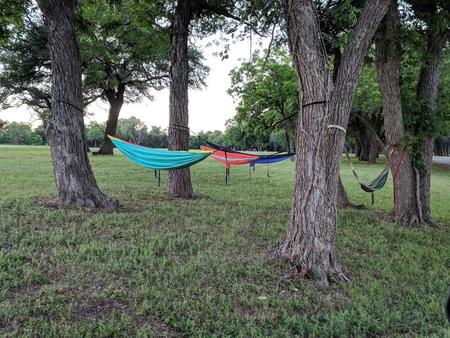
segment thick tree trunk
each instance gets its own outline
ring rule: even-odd
[[[430,25],[428,35],[427,57],[421,68],[417,88],[417,99],[422,108],[422,121],[433,121],[435,117],[438,92],[438,87],[441,71],[443,59],[443,51],[448,34],[448,28],[444,31],[440,30],[434,26],[438,25],[434,23]],[[422,173],[420,183],[420,196],[422,204],[423,220],[428,223],[433,224],[430,205],[430,193],[434,136],[432,130],[426,130],[427,135],[421,145],[421,159],[425,164],[425,172]]]
[[[117,128],[118,121],[120,112],[124,102],[125,85],[121,84],[118,88],[116,92],[112,91],[106,93],[106,96],[110,105],[106,127],[103,141],[102,145],[96,155],[113,155],[113,149],[114,147],[111,141],[107,135],[116,136]]]
[[[189,146],[188,109],[188,42],[189,26],[192,15],[192,10],[190,1],[186,0],[178,0],[174,20],[172,25],[171,44],[171,53],[170,57],[171,65],[170,71],[169,126],[168,132],[169,146],[169,150],[188,150]],[[188,199],[193,197],[193,192],[189,167],[183,169],[173,170],[169,171],[168,184],[168,191],[171,196]]]
[[[48,40],[52,69],[52,115],[47,127],[46,132],[51,151],[54,172],[58,194],[58,202],[65,206],[97,208],[105,208],[109,210],[116,210],[118,205],[117,201],[104,195],[97,186],[85,148],[86,143],[84,131],[81,71],[81,64],[80,57],[74,34],[74,13],[76,1],[72,0],[37,0],[44,15],[48,34]]]
[[[276,249],[278,255],[290,262],[301,276],[314,276],[327,286],[331,274],[336,271],[335,253],[336,205],[340,160],[344,146],[346,129],[353,97],[365,53],[374,33],[386,10],[389,0],[368,0],[358,21],[351,40],[344,53],[333,90],[331,77],[327,68],[327,60],[313,2],[306,0],[284,0],[283,4],[287,19],[288,38],[290,50],[294,60],[301,90],[301,103],[305,106],[300,110],[297,134],[297,148],[302,150],[297,156],[295,186],[289,225],[285,236]],[[320,101],[328,102],[311,104]]]
[[[400,21],[397,2],[395,0],[389,8],[388,12],[379,29],[376,39],[376,62],[382,97],[382,106],[384,117],[384,124],[387,146],[387,154],[390,165],[393,178],[394,192],[394,206],[396,225],[409,227],[417,225],[421,220],[420,205],[418,197],[416,194],[416,176],[410,155],[400,146],[402,141],[405,136],[404,123],[402,113],[401,96],[399,83],[400,75],[401,48],[398,33],[400,25]]]

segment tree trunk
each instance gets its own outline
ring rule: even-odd
[[[116,92],[112,91],[107,92],[106,96],[110,105],[108,117],[103,141],[102,145],[96,155],[113,155],[113,149],[114,147],[111,141],[107,135],[116,136],[117,128],[118,121],[120,112],[124,102],[125,85],[120,84]]]
[[[189,150],[188,105],[188,42],[189,26],[192,15],[192,9],[188,0],[178,0],[174,20],[172,25],[171,42],[171,52],[170,59],[171,63],[170,74],[169,122],[168,137],[170,150]],[[169,171],[168,184],[168,192],[173,197],[189,199],[193,197],[193,192],[189,168],[186,168]]]
[[[290,153],[294,153],[295,151],[293,144],[292,136],[291,135],[289,129],[284,128],[287,147],[287,152]]]
[[[405,134],[402,112],[401,97],[399,81],[400,77],[401,46],[398,37],[400,23],[397,1],[394,1],[389,8],[388,12],[379,29],[376,40],[376,62],[382,98],[382,108],[384,116],[384,124],[387,147],[387,154],[390,165],[393,178],[394,194],[394,206],[396,225],[409,227],[417,225],[421,220],[420,209],[420,205],[416,191],[416,176],[410,155],[400,146]]]
[[[338,184],[337,201],[336,203],[337,207],[341,209],[355,207],[350,201],[348,197],[344,187],[340,175],[339,177]]]
[[[52,155],[53,167],[58,194],[58,202],[64,206],[75,207],[104,208],[111,210],[116,210],[118,206],[117,200],[108,197],[101,192],[97,186],[85,148],[86,140],[84,131],[82,91],[80,54],[76,43],[74,31],[74,13],[76,1],[72,0],[37,0],[44,15],[48,34],[48,46],[50,54],[52,69],[52,115],[47,127],[46,132]]]
[[[370,150],[368,160],[369,164],[375,164],[379,154],[380,149],[379,144],[377,138],[377,136],[372,133],[371,132],[370,143]]]
[[[336,204],[338,208],[343,209],[348,208],[352,208],[357,207],[352,203],[351,203],[344,187],[340,176],[339,175],[338,185],[338,189],[336,199]],[[342,55],[340,46],[333,48],[333,53],[334,57],[333,62],[333,70],[332,75],[333,83],[336,81],[339,67],[341,63],[342,59]]]
[[[345,135],[351,106],[364,56],[377,27],[385,13],[389,0],[368,0],[355,28],[352,38],[343,56],[333,89],[331,77],[327,65],[327,59],[318,23],[317,12],[312,1],[283,0],[283,4],[287,19],[288,40],[299,80],[301,91],[300,102],[305,106],[300,109],[297,136],[297,149],[301,149],[296,160],[296,173],[294,193],[288,229],[284,238],[278,245],[276,249],[278,255],[292,264],[300,276],[310,276],[320,279],[321,283],[328,285],[330,274],[336,271],[335,252],[336,212],[336,201],[341,153],[344,149]]]
[[[359,161],[369,161],[370,154],[371,148],[371,137],[367,129],[368,128],[363,127],[362,129],[357,129],[354,131],[355,139],[358,144],[358,147],[359,151],[358,158]]]
[[[436,22],[429,25],[428,37],[427,56],[424,63],[421,68],[417,88],[417,99],[420,104],[422,109],[421,115],[421,121],[432,121],[435,119],[437,98],[438,94],[438,87],[443,60],[443,51],[448,34],[448,28],[444,31],[439,30]],[[434,140],[434,131],[429,128],[425,131],[426,135],[421,145],[421,159],[425,165],[424,171],[421,176],[420,185],[420,195],[422,206],[423,220],[430,224],[434,223],[432,218],[430,204],[430,190],[432,167],[432,163]]]

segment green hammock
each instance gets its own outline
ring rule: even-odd
[[[367,184],[365,184],[359,181],[359,183],[362,189],[367,192],[372,193],[383,188],[386,182],[389,175],[389,168],[387,165],[380,174],[371,182]],[[357,176],[355,172],[353,170],[353,174]]]
[[[380,174],[372,181],[368,183],[365,183],[360,180],[357,174],[350,157],[347,151],[346,150],[346,155],[350,164],[351,168],[353,174],[360,186],[363,191],[364,189],[364,191],[372,194],[372,206],[374,203],[374,192],[378,191],[384,187],[387,181],[387,179],[389,175],[389,164],[387,164]]]

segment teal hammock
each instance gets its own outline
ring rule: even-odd
[[[205,151],[198,151],[194,152],[188,151],[174,151],[155,149],[142,146],[108,135],[113,144],[127,157],[132,161],[145,168],[156,170],[171,170],[185,168],[193,165],[207,158],[212,153]]]

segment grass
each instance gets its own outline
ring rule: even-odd
[[[230,187],[224,187],[224,168],[210,158],[192,168],[193,185],[198,198],[191,201],[170,200],[165,193],[166,174],[161,175],[162,185],[158,188],[153,174],[134,165],[121,156],[90,158],[98,181],[104,192],[120,199],[121,207],[119,213],[111,213],[43,208],[35,202],[37,198],[52,196],[55,192],[48,147],[13,147],[1,146],[0,152],[0,334],[7,336],[142,336],[208,336],[232,337],[263,336],[287,337],[296,336],[450,336],[450,330],[443,311],[443,303],[450,284],[450,170],[435,168],[432,180],[432,210],[440,228],[401,229],[379,219],[380,212],[388,212],[392,205],[391,183],[376,195],[375,209],[363,211],[351,210],[340,211],[337,232],[337,256],[353,281],[348,284],[335,284],[327,290],[321,290],[311,281],[284,279],[288,267],[270,258],[266,250],[281,238],[286,228],[292,193],[293,163],[289,161],[271,166],[271,177],[267,179],[265,167],[259,167],[250,179],[247,168],[233,167]],[[342,175],[344,184],[352,202],[370,204],[370,196],[359,189],[352,177],[347,164],[343,164]],[[356,164],[360,177],[369,180],[377,175],[384,165]]]

